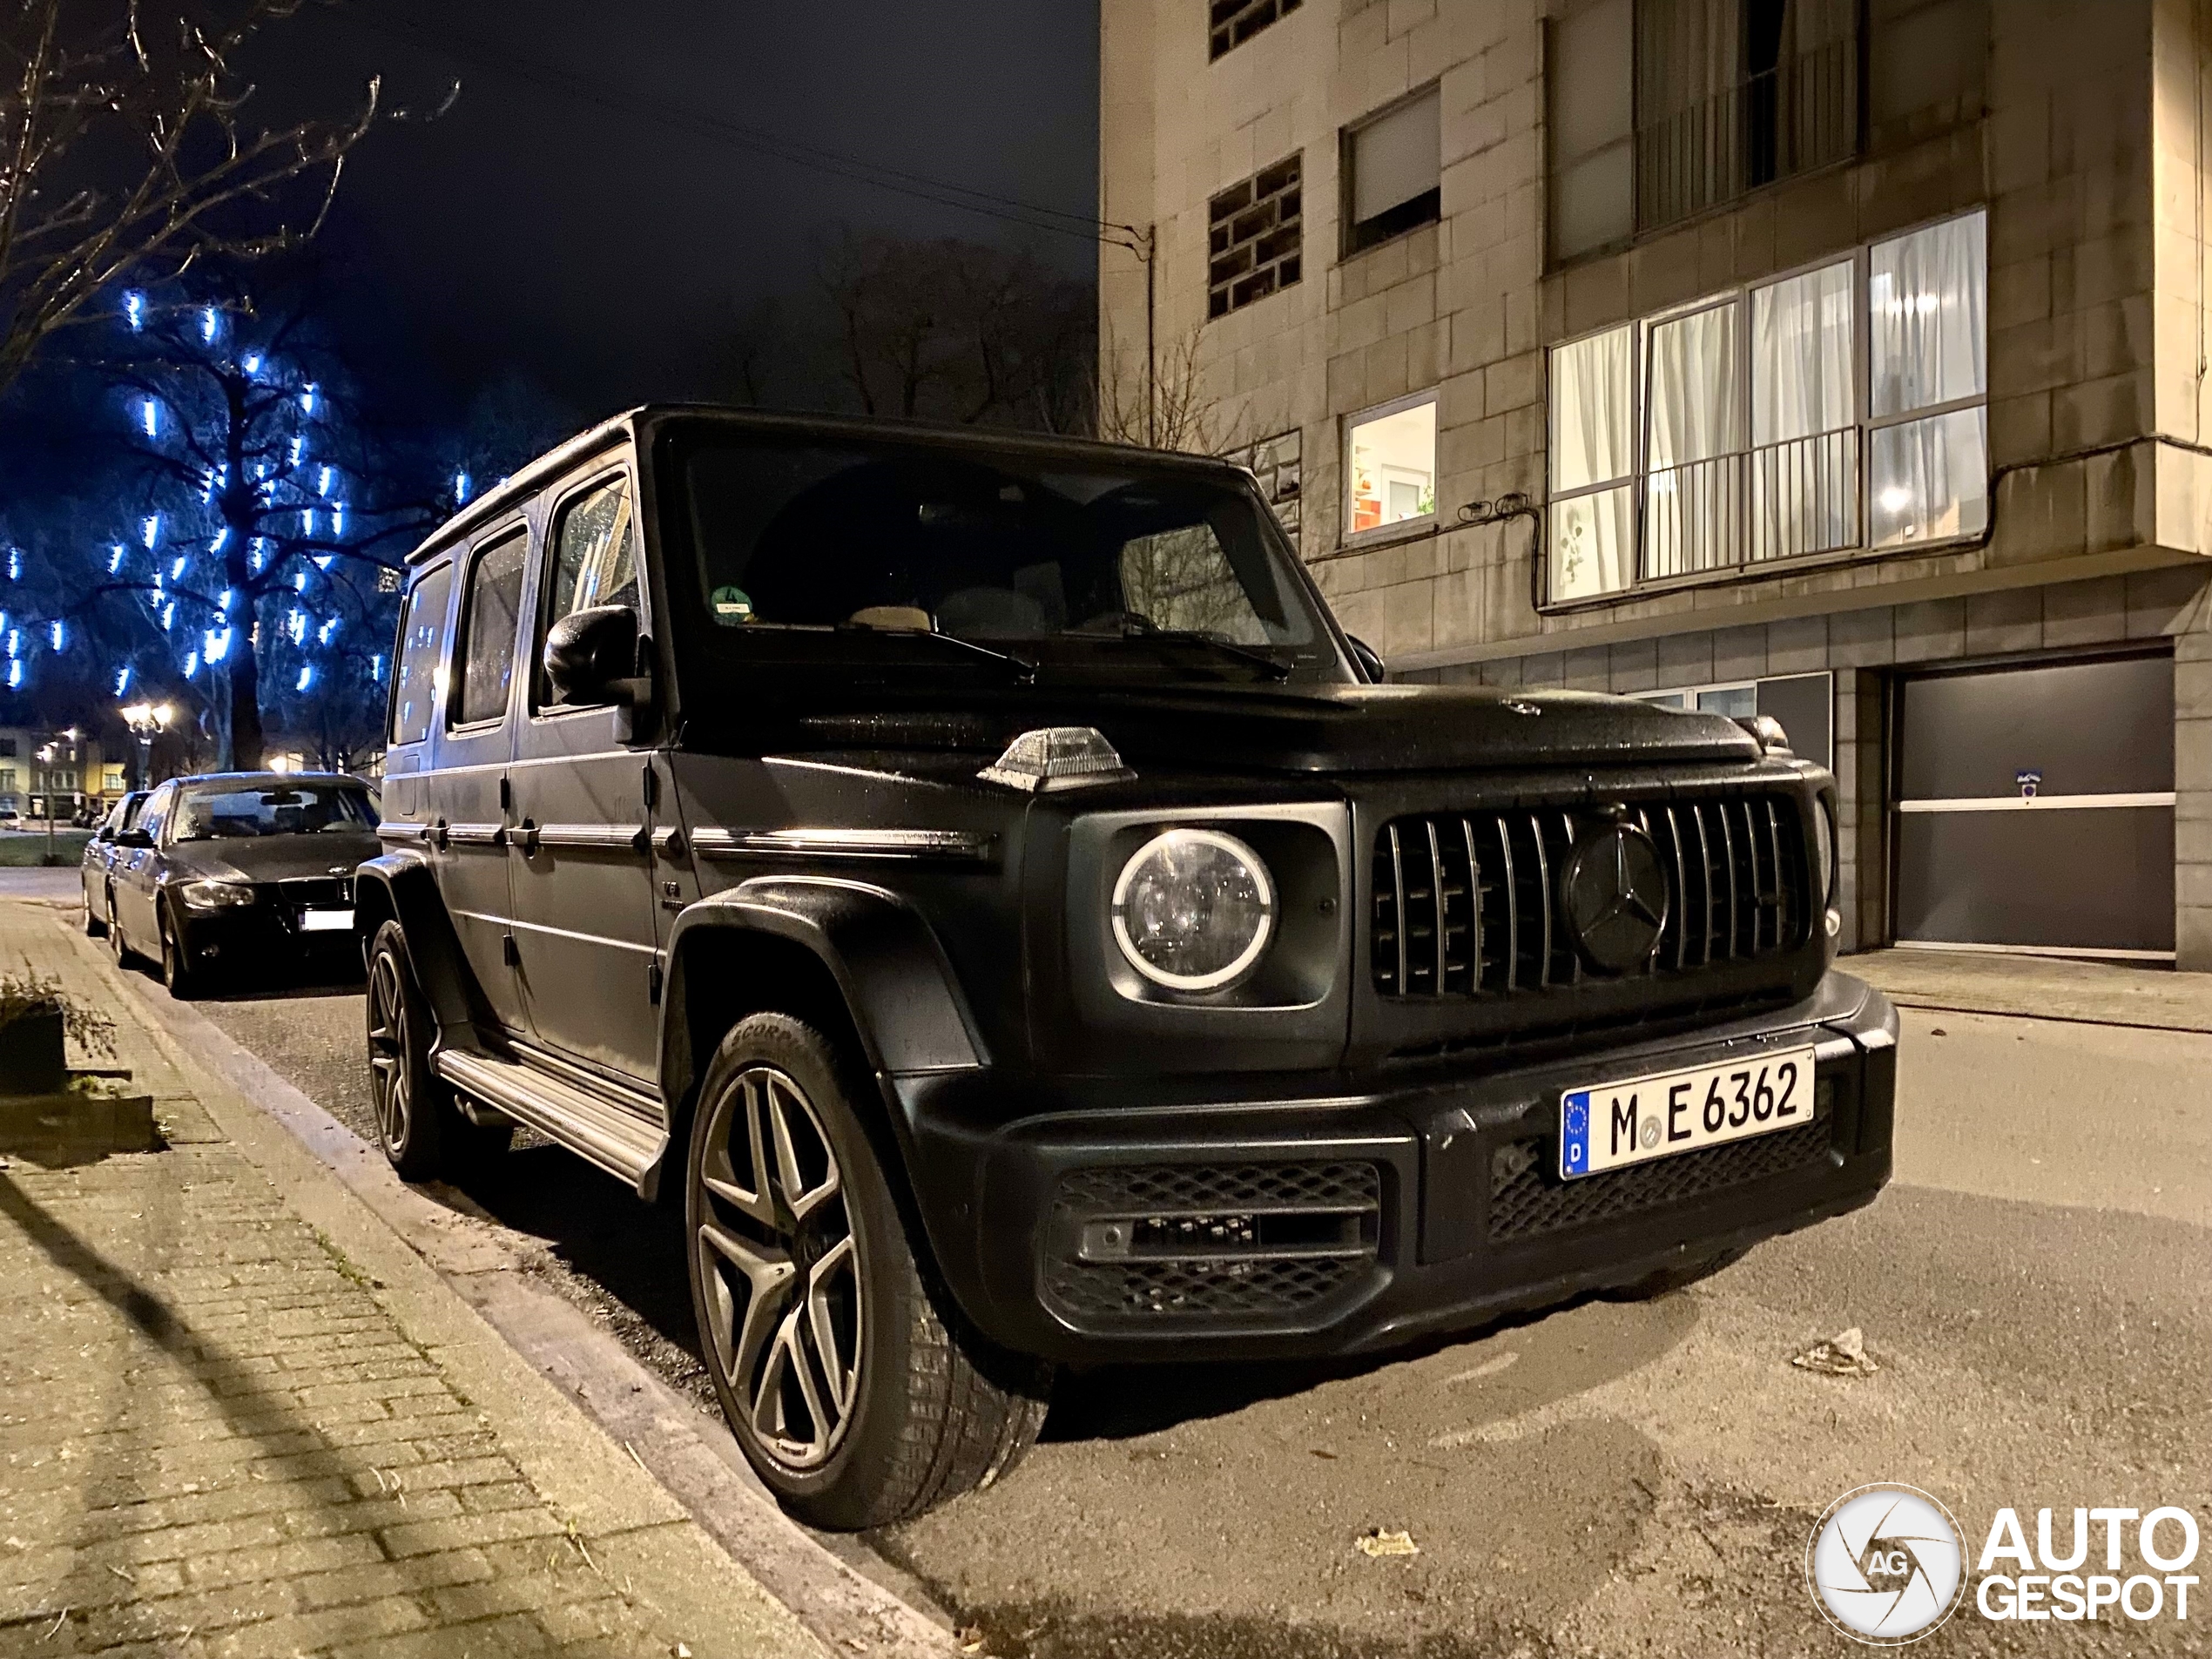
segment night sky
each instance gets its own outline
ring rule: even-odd
[[[764,295],[806,292],[822,239],[841,226],[1027,245],[1073,274],[1095,268],[1090,244],[798,166],[701,128],[718,122],[1084,217],[1095,211],[1097,23],[1091,0],[828,0],[801,5],[678,0],[354,0],[306,13],[268,36],[255,64],[272,111],[341,108],[370,71],[382,71],[388,103],[431,106],[456,77],[462,95],[435,124],[381,126],[352,159],[320,254],[340,333],[391,412],[449,417],[489,379],[506,372],[539,383],[586,419],[647,398],[711,393],[722,382],[717,365],[747,307]]]

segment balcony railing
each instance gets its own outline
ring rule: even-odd
[[[1763,446],[1652,471],[1643,481],[1642,536],[1638,578],[1655,581],[1727,570],[1739,565],[1839,550],[1859,544],[1858,433],[1852,428]]]
[[[1847,158],[1858,146],[1859,54],[1856,31],[1638,125],[1635,136],[1635,217],[1640,232],[1676,222],[1770,182]]]

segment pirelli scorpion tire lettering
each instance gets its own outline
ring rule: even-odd
[[[1008,1473],[1033,1444],[1045,1415],[1049,1372],[1036,1361],[996,1352],[966,1327],[942,1292],[934,1293],[876,1150],[853,1106],[857,1067],[819,1032],[796,1019],[773,1012],[745,1018],[724,1037],[700,1089],[686,1167],[687,1255],[702,1345],[720,1403],[752,1466],[792,1514],[823,1528],[866,1528],[909,1517]]]

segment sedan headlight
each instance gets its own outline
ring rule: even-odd
[[[1208,829],[1168,830],[1141,846],[1123,867],[1111,894],[1111,920],[1115,937],[1131,966],[1150,981],[1174,990],[1194,993],[1220,989],[1237,982],[1258,965],[1274,933],[1275,894],[1265,865],[1251,847],[1236,838]]]
[[[253,901],[253,890],[250,885],[239,882],[217,880],[199,880],[183,884],[179,890],[181,898],[187,907],[198,910],[211,910],[251,905]]]

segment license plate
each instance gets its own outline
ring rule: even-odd
[[[1561,1177],[1571,1179],[1707,1147],[1802,1126],[1814,1118],[1815,1049],[1806,1047],[1565,1091],[1561,1099]]]
[[[350,931],[354,928],[354,911],[348,909],[306,910],[300,913],[299,925],[301,932]]]

